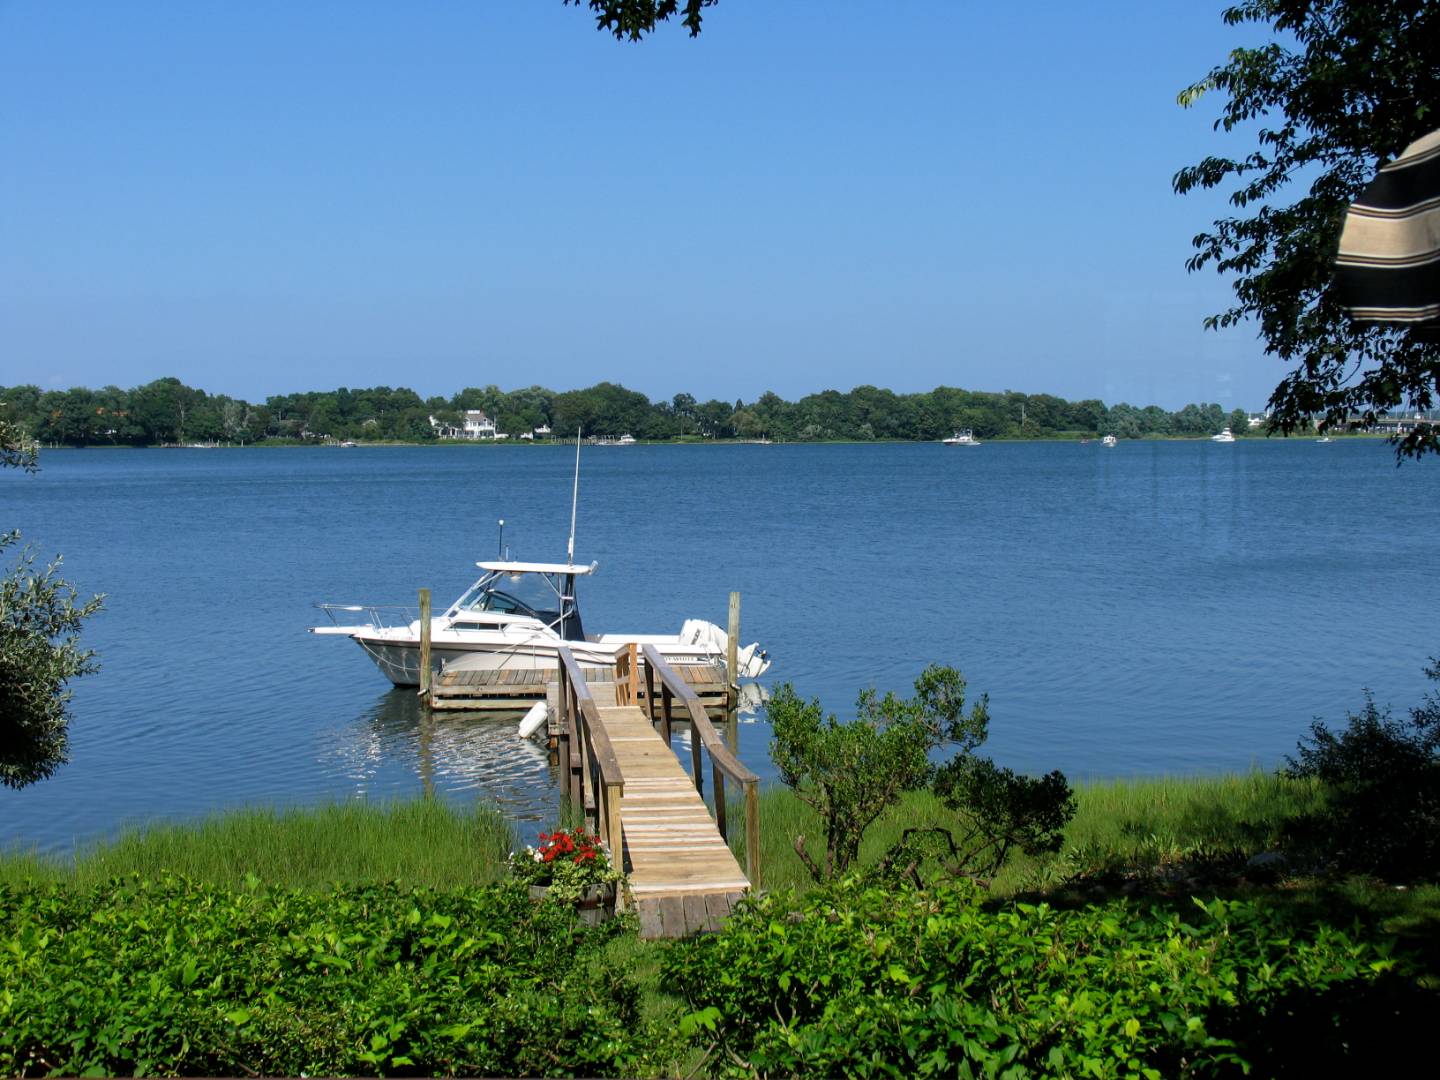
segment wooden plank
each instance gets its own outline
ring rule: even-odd
[[[707,932],[718,933],[723,929],[723,925],[731,911],[731,903],[729,899],[729,894],[719,893],[709,893],[704,896],[707,916],[705,928]]]
[[[661,896],[656,903],[660,913],[663,936],[673,938],[685,937],[683,900],[677,896]]]
[[[658,900],[646,900],[637,903],[637,912],[640,924],[640,937],[644,939],[655,939],[663,936],[663,927],[660,910],[660,906]]]
[[[687,894],[683,899],[682,903],[685,919],[687,935],[704,932],[706,928],[708,915],[704,894]]]

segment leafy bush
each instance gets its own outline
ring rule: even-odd
[[[976,874],[991,875],[1003,865],[1013,848],[1032,856],[1058,851],[1063,841],[1065,827],[1075,814],[1075,800],[1065,776],[1057,770],[1037,779],[995,765],[989,759],[958,757],[940,768],[933,787],[945,805],[961,814],[966,825],[960,841],[958,867],[973,867]]]
[[[788,683],[780,685],[766,707],[772,728],[771,757],[783,782],[819,814],[827,845],[822,863],[808,852],[803,835],[794,837],[794,848],[817,882],[843,875],[856,859],[865,830],[904,793],[928,785],[933,773],[929,752],[948,742],[966,753],[985,740],[988,723],[987,700],[984,696],[967,715],[964,711],[966,682],[955,669],[931,664],[916,681],[914,699],[898,699],[892,692],[879,699],[872,689],[860,693],[856,720],[842,724],[833,715],[825,716],[818,700],[803,702]]]
[[[1195,902],[1188,913],[1124,903],[1067,911],[1021,903],[986,911],[978,887],[963,881],[931,890],[862,889],[852,881],[795,898],[792,893],[749,900],[721,935],[678,945],[667,954],[665,978],[684,995],[692,1011],[681,1026],[707,1036],[722,1070],[735,1075],[929,1076],[1142,1075],[1153,1077],[1227,1071],[1261,1060],[1271,1068],[1304,1041],[1322,1053],[1361,1039],[1361,1033],[1319,1025],[1302,1004],[1370,1001],[1384,978],[1386,991],[1414,992],[1388,948],[1323,926],[1296,927],[1278,911],[1243,902]],[[1296,1033],[1290,1018],[1299,1012],[1312,1026]],[[1343,1018],[1344,1007],[1325,1017],[1331,1026]]]
[[[1380,709],[1367,690],[1362,711],[1347,714],[1347,727],[1337,735],[1318,720],[1311,725],[1309,740],[1298,743],[1297,757],[1288,759],[1288,776],[1317,779],[1328,791],[1325,809],[1297,821],[1291,835],[1320,851],[1341,870],[1375,874],[1398,881],[1440,875],[1440,697],[1432,693],[1404,719],[1395,719],[1388,708]],[[1440,663],[1433,659],[1425,674],[1432,680],[1440,680]]]
[[[32,551],[23,550],[13,570],[0,576],[0,785],[19,789],[49,776],[67,760],[70,691],[66,687],[68,680],[97,670],[93,652],[81,649],[77,641],[82,622],[102,607],[101,596],[77,604],[75,588],[58,576],[60,558],[37,570]],[[36,446],[18,427],[0,418],[0,467],[36,471]],[[0,553],[20,540],[19,531],[0,533]]]
[[[915,698],[877,697],[873,690],[861,692],[855,721],[844,723],[823,714],[819,701],[803,702],[786,683],[776,691],[767,707],[773,733],[771,756],[784,783],[818,814],[827,844],[823,863],[807,851],[804,834],[793,837],[794,848],[816,882],[827,882],[845,875],[856,861],[867,829],[906,794],[928,786],[960,823],[957,834],[942,826],[907,830],[874,869],[877,881],[905,877],[920,885],[919,866],[931,859],[952,875],[989,876],[999,869],[1016,847],[1032,855],[1058,850],[1076,805],[1066,779],[1058,770],[1036,780],[972,755],[988,736],[988,697],[982,696],[967,714],[964,710],[966,683],[958,670],[931,664],[915,683]],[[930,754],[943,746],[954,753],[950,760],[937,769]]]
[[[642,1017],[639,988],[622,972],[595,978],[592,961],[619,930],[582,928],[562,907],[532,904],[520,886],[406,892],[396,886],[340,887],[321,893],[253,888],[230,890],[171,878],[154,883],[120,879],[93,890],[0,887],[0,1075],[333,1075],[356,1074],[650,1075],[666,1069],[680,1050],[676,1036]]]

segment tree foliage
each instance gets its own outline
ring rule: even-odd
[[[1275,40],[1233,50],[1228,61],[1180,94],[1181,105],[1190,106],[1212,93],[1226,96],[1215,128],[1237,139],[1253,131],[1254,147],[1233,157],[1215,154],[1175,174],[1175,191],[1223,188],[1236,212],[1195,237],[1190,271],[1209,266],[1233,278],[1235,303],[1206,320],[1210,329],[1255,322],[1266,352],[1293,366],[1270,397],[1275,423],[1287,433],[1319,414],[1331,425],[1352,413],[1370,414],[1400,406],[1418,411],[1433,408],[1440,385],[1440,344],[1420,340],[1415,333],[1352,322],[1334,289],[1333,261],[1345,212],[1380,167],[1440,121],[1440,7],[1431,0],[1246,0],[1224,11],[1227,24],[1268,24]],[[1424,424],[1398,444],[1401,455],[1440,451],[1440,433]]]
[[[37,466],[37,452],[35,444],[21,429],[3,419],[0,419],[0,468],[19,468],[33,473]]]
[[[804,835],[794,838],[795,849],[815,880],[824,882],[845,874],[857,857],[865,830],[903,794],[929,784],[934,772],[929,753],[947,743],[965,754],[984,741],[988,728],[988,698],[982,697],[968,713],[964,711],[966,682],[956,669],[931,664],[916,681],[914,698],[902,699],[889,692],[881,699],[872,689],[860,693],[856,720],[841,724],[834,715],[825,716],[817,698],[805,703],[787,682],[777,689],[766,708],[772,728],[771,757],[783,782],[819,814],[825,837],[823,861],[807,851]]]
[[[32,551],[23,550],[13,570],[0,578],[0,784],[18,789],[52,774],[67,758],[70,692],[66,689],[67,680],[96,670],[93,653],[79,647],[78,636],[82,621],[101,608],[101,596],[78,604],[75,588],[58,576],[60,558],[38,569]],[[35,470],[35,451],[11,425],[0,419],[0,465]],[[19,542],[19,531],[0,534],[0,554]]]
[[[595,15],[598,29],[612,34],[618,40],[640,41],[647,33],[653,33],[659,24],[679,14],[681,24],[688,30],[691,37],[698,36],[701,31],[704,9],[713,5],[717,0],[680,0],[564,0],[566,6],[588,6]]]
[[[507,391],[493,384],[426,399],[406,387],[346,388],[275,395],[258,404],[190,387],[171,377],[133,388],[43,390],[33,385],[0,387],[0,396],[18,429],[16,438],[70,446],[109,445],[145,446],[197,442],[248,443],[285,440],[307,443],[342,440],[429,442],[438,436],[431,420],[459,426],[464,410],[481,409],[513,440],[548,425],[557,436],[583,428],[587,434],[618,436],[627,432],[641,439],[769,439],[777,441],[876,440],[937,440],[968,427],[981,439],[1095,436],[1111,432],[1123,438],[1212,435],[1235,418],[1216,404],[1189,404],[1176,411],[1089,399],[1071,402],[1053,395],[978,391],[943,386],[907,395],[863,384],[848,391],[825,390],[789,401],[770,391],[752,402],[700,401],[684,391],[659,401],[610,381],[560,393],[537,385]]]
[[[1396,719],[1387,708],[1380,708],[1367,690],[1362,711],[1348,714],[1345,729],[1335,733],[1318,720],[1311,724],[1309,738],[1298,743],[1297,756],[1287,760],[1290,777],[1318,779],[1327,789],[1327,806],[1317,816],[1301,821],[1295,831],[1341,871],[1378,874],[1389,879],[1436,878],[1440,873],[1440,695],[1431,693],[1403,719]],[[1433,659],[1425,672],[1431,680],[1440,680],[1440,661]]]

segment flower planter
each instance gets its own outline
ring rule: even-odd
[[[616,904],[616,889],[614,884],[603,884],[588,887],[578,900],[572,904],[580,921],[588,925],[598,925],[614,917]],[[533,902],[546,902],[549,897],[550,887],[541,885],[529,885],[529,896]]]

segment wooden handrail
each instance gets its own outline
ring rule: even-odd
[[[689,714],[693,728],[716,763],[725,773],[738,783],[758,782],[758,776],[741,763],[730,751],[708,717],[703,704],[690,686],[663,658],[654,645],[646,644],[641,647],[647,665],[659,678],[672,695],[684,703]]]
[[[724,777],[728,776],[743,787],[746,839],[746,871],[754,890],[760,887],[760,862],[758,776],[746,767],[733,755],[714,727],[694,690],[663,658],[654,645],[645,643],[641,649],[646,665],[647,703],[653,723],[655,702],[654,679],[657,675],[661,683],[662,715],[662,734],[668,746],[670,739],[670,706],[672,697],[684,702],[692,727],[692,775],[696,789],[703,795],[703,778],[699,751],[702,744],[711,758],[716,823],[722,837],[728,839]]]
[[[579,801],[587,819],[587,826],[594,828],[609,847],[617,866],[622,861],[623,839],[620,806],[624,788],[624,778],[607,733],[602,723],[582,670],[567,647],[561,646],[557,648],[561,741],[561,767],[572,803]],[[585,798],[588,794],[594,798],[595,812],[591,822]],[[580,761],[576,763],[571,756],[577,749]]]

